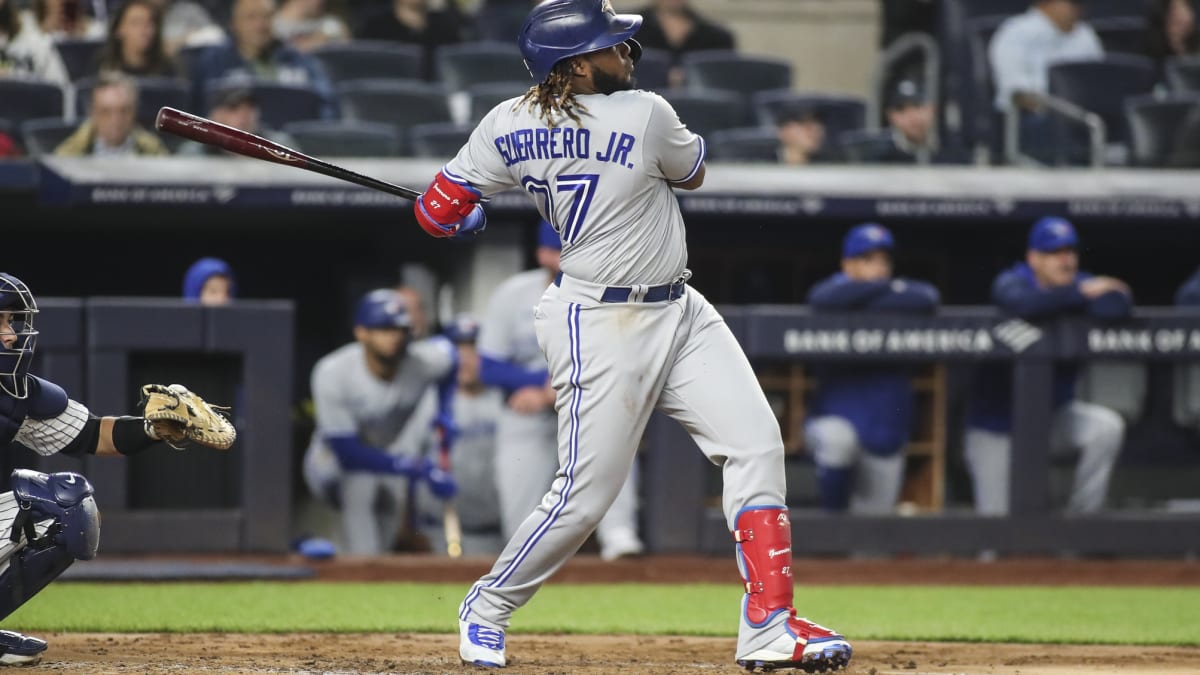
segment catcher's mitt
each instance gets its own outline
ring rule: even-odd
[[[174,384],[167,386],[156,384],[147,384],[142,387],[143,398],[141,404],[148,434],[154,438],[165,442],[179,450],[189,441],[202,445],[223,450],[230,448],[236,437],[236,431],[228,419],[215,408],[226,409],[211,405],[182,385]]]

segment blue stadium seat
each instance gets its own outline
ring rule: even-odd
[[[15,79],[0,79],[0,117],[18,125],[25,120],[52,117],[62,117],[64,113],[63,92],[58,85],[45,82]]]
[[[1200,56],[1193,56],[1189,57],[1177,57],[1167,62],[1167,81],[1170,88],[1173,92],[1200,92]]]
[[[136,117],[139,124],[148,129],[152,129],[158,110],[164,106],[187,110],[190,100],[189,86],[181,80],[169,78],[145,77],[147,78],[134,78],[138,86],[138,102]],[[93,89],[97,82],[97,78],[85,78],[75,84],[76,96],[75,101],[76,115],[82,119],[89,114]]]
[[[449,92],[464,91],[472,85],[493,82],[504,82],[525,81],[532,85],[529,73],[524,64],[520,51],[515,42],[488,42],[484,41],[441,46],[436,52],[438,78]]]
[[[302,152],[319,157],[389,157],[398,155],[400,146],[398,135],[393,126],[376,122],[333,120],[311,120],[287,123],[282,130],[293,137]]]
[[[687,87],[694,91],[716,90],[737,92],[746,96],[764,90],[789,89],[792,85],[792,69],[790,63],[780,59],[747,56],[733,50],[702,50],[683,54],[681,62]]]
[[[747,113],[741,96],[732,92],[719,91],[697,92],[682,90],[669,90],[661,93],[674,108],[683,123],[692,131],[706,137],[716,131],[744,127],[747,121]]]
[[[359,79],[377,78],[422,80],[423,50],[418,45],[372,40],[357,40],[348,43],[325,45],[310,52],[323,66],[329,78],[335,85]]]
[[[282,84],[273,82],[255,81],[249,83],[239,78],[231,81],[216,80],[208,84],[205,111],[210,109],[218,94],[224,90],[238,88],[249,88],[253,92],[260,111],[260,121],[264,127],[281,128],[289,122],[320,119],[324,100],[315,90],[307,86]]]
[[[483,83],[468,86],[467,92],[470,102],[469,120],[475,124],[482,119],[493,107],[505,100],[524,94],[531,86],[528,80],[524,81]]]
[[[847,131],[864,128],[866,118],[866,101],[860,97],[838,94],[799,94],[789,91],[768,91],[755,94],[752,99],[756,120],[760,126],[774,127],[777,123],[777,115],[785,109],[801,106],[814,109],[825,127],[827,136],[832,139]]]
[[[776,130],[759,127],[750,127],[717,131],[706,137],[709,160],[718,161],[764,163],[779,163],[779,142]]]
[[[469,125],[459,125],[452,123],[431,123],[415,125],[409,131],[412,153],[414,157],[448,160],[456,155],[461,148],[467,141],[474,128]]]
[[[642,56],[636,65],[634,73],[637,87],[644,90],[660,92],[670,87],[669,72],[672,64],[670,53],[663,50],[653,49],[644,49]]]
[[[75,82],[83,78],[96,76],[99,71],[99,54],[104,44],[104,39],[84,38],[82,39],[65,39],[55,42],[55,46],[64,64],[70,81]]]
[[[46,155],[52,155],[55,149],[60,144],[75,131],[79,124],[78,122],[68,122],[59,117],[26,120],[20,126],[22,143],[28,156],[33,157],[40,157]]]
[[[1176,141],[1190,115],[1200,110],[1200,94],[1188,94],[1165,99],[1160,99],[1151,95],[1126,98],[1125,108],[1130,134],[1132,164],[1145,167],[1163,167],[1176,148]]]
[[[405,80],[380,80],[360,80],[339,86],[338,90],[343,119],[376,122],[391,125],[396,129],[400,144],[399,152],[402,156],[409,154],[408,129],[417,124],[452,121],[445,89],[439,85]]]
[[[1104,120],[1107,130],[1107,142],[1112,143],[1128,143],[1129,135],[1125,115],[1124,100],[1129,97],[1150,93],[1156,84],[1157,76],[1153,63],[1146,57],[1121,54],[1112,54],[1101,60],[1057,63],[1048,69],[1048,85],[1049,93],[1067,100],[1098,115]]]

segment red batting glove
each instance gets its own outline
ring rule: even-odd
[[[481,199],[481,193],[464,181],[457,181],[447,177],[444,171],[439,171],[427,190],[415,201],[414,210],[418,224],[430,235],[439,238],[451,237],[455,235],[463,219],[474,210],[476,203]]]

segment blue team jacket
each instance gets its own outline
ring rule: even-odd
[[[1054,288],[1043,288],[1038,285],[1029,266],[1022,262],[1003,272],[995,280],[992,287],[992,301],[1006,314],[1029,320],[1045,320],[1073,314],[1085,314],[1102,319],[1117,319],[1129,316],[1132,310],[1132,298],[1120,292],[1110,292],[1089,301],[1078,289],[1078,283],[1093,277],[1090,273],[1078,272],[1072,285]],[[967,419],[969,426],[999,433],[1011,432],[1012,377],[1011,366],[1006,363],[989,363],[979,367],[975,374]],[[1052,399],[1055,410],[1074,398],[1077,369],[1074,364],[1062,363],[1055,366]]]
[[[818,380],[818,388],[810,407],[814,416],[834,415],[844,418],[853,426],[864,449],[873,454],[885,456],[898,452],[909,439],[912,421],[913,397],[910,384],[911,368],[905,366],[840,364],[819,364],[812,369]],[[923,282],[900,279],[871,282],[856,281],[838,273],[818,283],[808,293],[808,302],[816,312],[851,312],[860,311],[922,313],[932,313],[940,302],[939,292],[931,285]]]

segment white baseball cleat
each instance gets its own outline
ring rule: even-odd
[[[505,630],[492,628],[478,624],[460,620],[460,657],[464,663],[487,667],[502,668],[506,666],[505,645]]]
[[[0,665],[31,665],[40,661],[42,654],[47,648],[47,642],[38,638],[27,636],[12,631],[0,630]]]
[[[836,671],[847,666],[853,653],[852,647],[844,637],[831,630],[802,618],[791,617],[781,626],[785,629],[770,642],[750,652],[736,657],[736,662],[750,671],[760,670],[799,669],[809,673],[818,672]]]

